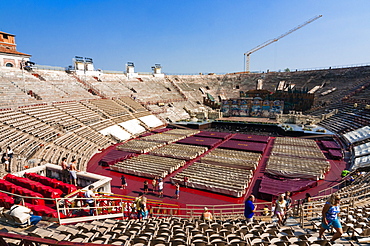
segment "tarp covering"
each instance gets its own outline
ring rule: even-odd
[[[118,150],[115,150],[113,149],[105,156],[99,161],[99,164],[104,165],[112,165],[120,161],[122,161],[133,156],[135,156],[135,153]]]
[[[356,170],[358,168],[369,168],[370,166],[370,155],[366,156],[364,156],[356,158],[355,161],[354,165],[352,166],[351,170]]]
[[[127,140],[131,138],[131,134],[130,134],[124,130],[119,126],[118,125],[114,125],[99,131],[99,132],[104,135],[112,135],[117,138],[121,140]]]
[[[370,142],[368,142],[363,144],[362,144],[354,147],[355,158],[356,157],[368,155],[370,155]]]
[[[340,150],[341,148],[336,142],[332,141],[321,141],[321,144],[322,142],[324,148],[327,149],[336,149]]]
[[[343,135],[351,144],[370,138],[370,126],[367,126],[360,128],[353,131],[347,133]]]
[[[266,144],[257,142],[251,142],[235,140],[229,140],[224,143],[222,143],[219,147],[221,148],[230,149],[247,151],[254,152],[263,153],[266,147]]]
[[[342,157],[342,152],[339,150],[333,149],[329,149],[328,151],[331,157],[335,159],[341,159]]]
[[[259,192],[272,195],[277,196],[287,191],[295,192],[304,190],[310,187],[313,187],[316,183],[316,181],[301,179],[281,179],[281,180],[270,178],[266,176],[263,176],[262,179],[259,189]]]
[[[190,136],[192,137],[188,137],[179,141],[177,141],[177,143],[184,144],[196,145],[200,146],[204,146],[212,148],[213,147],[217,144],[221,142],[223,140],[213,138],[209,138]]]
[[[207,137],[214,138],[225,139],[231,135],[230,133],[220,132],[215,132],[203,131],[193,136],[198,137]]]
[[[139,120],[141,121],[146,125],[151,128],[157,127],[163,125],[163,122],[156,117],[157,116],[151,115],[146,115],[148,116],[140,117]]]
[[[268,143],[268,142],[270,138],[269,136],[254,135],[240,134],[236,134],[230,139],[235,140],[239,140],[248,141],[257,142]]]
[[[144,127],[140,125],[140,121],[136,119],[131,119],[133,120],[126,121],[118,124],[121,126],[128,132],[135,135],[138,134],[145,132],[145,128]]]

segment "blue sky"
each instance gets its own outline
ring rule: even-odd
[[[323,17],[295,32],[251,55],[250,71],[282,70],[286,68],[300,69],[370,63],[370,51],[369,47],[370,33],[370,1],[364,0],[349,1],[337,0],[314,1],[298,0],[190,0],[186,1],[168,0],[93,0],[77,1],[18,0],[0,1],[0,30],[16,35],[18,50],[32,55],[32,60],[41,65],[64,66],[71,65],[73,56],[92,57],[96,68],[111,70],[125,70],[125,62],[134,62],[136,72],[150,72],[154,63],[161,63],[164,73],[204,73],[213,72],[220,73],[244,71],[244,53],[265,41],[277,37],[320,13]]]

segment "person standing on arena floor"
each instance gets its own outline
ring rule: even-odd
[[[155,176],[152,181],[152,190],[154,193],[157,192],[157,179]]]
[[[126,179],[124,175],[121,175],[121,179],[120,177],[121,181],[121,189],[125,189],[127,187],[127,183]]]
[[[178,199],[179,199],[180,187],[179,183],[175,183],[175,189],[176,187],[175,194],[175,198]]]
[[[258,206],[254,205],[255,197],[254,195],[250,195],[246,200],[245,203],[244,216],[246,217],[246,221],[248,222],[252,222],[253,220],[254,213],[256,212]]]
[[[285,194],[284,199],[286,203],[285,215],[283,220],[283,224],[285,224],[286,220],[287,220],[291,213],[291,206],[292,204],[291,193],[290,191],[286,191]]]
[[[69,177],[69,172],[68,168],[67,159],[66,157],[63,157],[61,161],[62,172],[61,176],[62,182],[67,183],[68,183]]]
[[[187,189],[188,188],[189,178],[188,176],[184,176],[184,185]]]
[[[147,194],[148,193],[149,185],[148,187],[148,182],[146,179],[144,182],[144,188],[143,186],[144,194]]]
[[[76,186],[77,186],[77,172],[79,172],[79,170],[77,170],[76,163],[77,161],[74,159],[72,159],[72,161],[69,165],[69,169],[70,183]]]
[[[278,219],[278,223],[279,225],[283,225],[283,221],[285,213],[286,207],[286,201],[284,199],[284,194],[281,194],[276,201],[275,214],[276,215]]]
[[[164,179],[160,178],[158,184],[158,194],[160,198],[163,198],[163,189],[164,185],[163,180]]]
[[[334,241],[342,236],[343,232],[343,230],[339,219],[340,209],[340,199],[339,195],[333,194],[332,194],[327,201],[324,206],[322,212],[322,220],[321,227],[319,233],[319,238],[322,238],[323,234],[325,230],[329,230],[332,225],[336,231],[336,232],[333,236],[330,242],[334,242]]]

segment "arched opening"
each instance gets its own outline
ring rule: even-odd
[[[8,64],[7,62],[5,66],[8,67],[13,67],[14,65],[13,64],[8,62]]]

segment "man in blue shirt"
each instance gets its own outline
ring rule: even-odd
[[[252,222],[253,220],[254,213],[256,212],[257,208],[253,203],[255,200],[255,199],[254,195],[250,195],[245,202],[245,206],[244,215],[246,218],[247,222]]]

